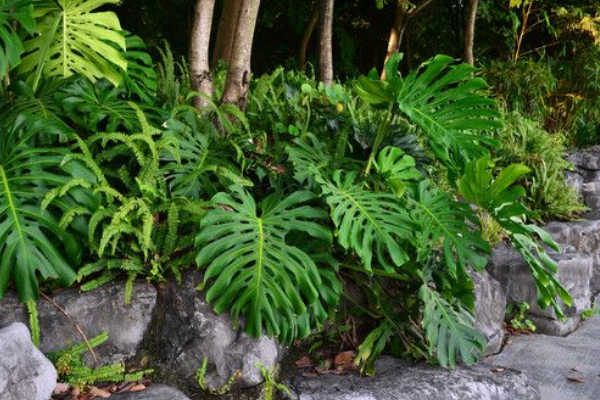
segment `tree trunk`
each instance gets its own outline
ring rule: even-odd
[[[405,21],[406,13],[404,9],[404,4],[407,0],[398,0],[397,5],[394,23],[391,29],[388,41],[388,45],[386,55],[384,61],[384,67],[392,56],[398,52],[404,35],[405,29]],[[381,79],[384,80],[386,76],[385,68],[382,68]]]
[[[320,78],[326,86],[332,84],[333,80],[333,53],[332,44],[333,24],[334,0],[321,0],[319,17],[320,29],[319,63],[320,74]]]
[[[464,56],[464,61],[470,65],[474,65],[475,61],[473,52],[475,35],[476,18],[478,5],[478,0],[468,0],[467,17],[465,31]]]
[[[399,51],[405,32],[410,21],[413,17],[435,0],[424,0],[417,6],[408,11],[405,10],[406,0],[397,0],[397,6],[396,15],[393,27],[390,31],[390,36],[388,42],[388,46],[383,66],[387,63],[390,57]],[[386,78],[385,68],[383,68],[381,75],[382,80]]]
[[[224,60],[228,65],[231,62],[231,54],[235,37],[237,25],[242,4],[242,0],[225,0],[221,14],[217,34],[211,65],[215,67],[220,60]]]
[[[305,71],[306,67],[307,54],[307,50],[315,27],[319,19],[319,8],[316,4],[305,29],[303,35],[300,45],[299,56],[299,67],[301,71]]]
[[[209,62],[209,49],[212,23],[215,0],[197,0],[191,37],[189,54],[190,62],[190,70],[192,85],[194,90],[212,97],[213,91],[213,85]],[[208,99],[197,95],[194,100],[195,106],[199,109],[205,108],[208,103]]]
[[[242,111],[245,107],[246,99],[250,81],[250,71],[252,47],[256,23],[260,5],[260,0],[240,0],[242,3],[240,7],[240,11],[231,54],[227,77],[221,101],[225,103],[236,104]]]

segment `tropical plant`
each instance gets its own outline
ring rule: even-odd
[[[206,293],[207,301],[213,303],[218,314],[229,308],[234,319],[244,315],[246,331],[255,336],[261,335],[264,326],[267,333],[290,341],[297,337],[303,337],[310,333],[309,318],[313,313],[316,319],[327,317],[320,312],[321,292],[321,277],[317,265],[310,256],[299,248],[286,243],[286,236],[293,230],[326,242],[332,241],[330,232],[315,221],[326,218],[325,211],[305,204],[315,199],[315,195],[306,191],[298,191],[285,198],[275,195],[267,197],[259,204],[239,186],[232,186],[232,194],[219,193],[211,200],[216,206],[202,219],[201,228],[195,242],[201,248],[196,260],[199,266],[207,265],[204,282],[211,282]]]
[[[63,286],[69,286],[77,278],[73,268],[81,259],[81,249],[77,237],[59,225],[60,216],[71,200],[67,198],[42,212],[41,200],[49,190],[70,181],[72,177],[60,165],[62,158],[67,154],[68,149],[49,146],[35,146],[41,135],[61,135],[66,132],[49,120],[28,119],[24,114],[9,125],[2,125],[0,139],[0,297],[4,296],[10,282],[14,280],[21,302],[32,301],[38,299],[38,273],[42,280],[55,280]],[[72,165],[71,171],[77,174],[77,165]]]
[[[122,79],[121,71],[126,71],[128,62],[124,53],[126,49],[126,39],[121,30],[119,19],[113,12],[107,11],[93,12],[106,4],[115,4],[119,0],[43,0],[35,2],[34,15],[37,21],[35,35],[24,43],[25,54],[22,59],[18,72],[26,75],[35,92],[42,77],[68,77],[74,74],[80,74],[93,82],[99,79],[106,78],[114,84],[119,84]]]
[[[21,60],[21,56],[25,50],[20,36],[16,29],[19,25],[25,29],[28,33],[32,33],[35,26],[35,21],[33,17],[33,8],[31,0],[3,0],[0,4],[0,80],[3,80],[9,74],[10,70],[20,64]]]

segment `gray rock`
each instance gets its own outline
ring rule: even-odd
[[[189,398],[180,391],[165,385],[156,384],[143,391],[139,392],[132,392],[114,395],[113,394],[110,398],[114,400],[189,400]]]
[[[563,321],[558,320],[553,308],[541,309],[537,302],[537,288],[529,268],[518,252],[506,245],[502,245],[494,250],[493,256],[488,268],[489,273],[499,282],[507,295],[507,303],[515,305],[525,302],[531,305],[530,315],[539,332],[554,335],[564,335],[573,331],[577,326],[581,313],[590,307],[591,294],[590,283],[592,278],[593,262],[592,257],[579,255],[573,248],[567,246],[564,252],[560,254],[551,254],[551,256],[558,264],[557,278],[569,292],[573,299],[573,305],[569,307],[563,304],[563,312],[567,318]]]
[[[583,176],[575,172],[567,171],[565,174],[566,181],[570,186],[574,188],[580,198],[583,196],[583,190],[584,180]]]
[[[590,256],[593,261],[593,268],[592,279],[590,285],[592,292],[600,291],[600,211],[596,210],[583,216],[589,220],[566,222],[559,222],[557,221],[549,223],[545,228],[558,243],[569,245],[574,247],[581,255]]]
[[[52,364],[32,343],[29,332],[26,326],[20,323],[16,323],[0,330],[0,400],[49,400],[57,383],[57,372]]]
[[[593,210],[600,208],[600,182],[598,181],[592,182],[584,183],[582,189],[583,196],[586,206]]]
[[[600,346],[600,317],[594,317],[584,321],[577,331],[566,337],[559,337],[540,335],[527,335],[512,337],[510,341],[504,348],[502,353],[494,357],[489,361],[495,364],[523,371],[540,385],[540,391],[543,399],[552,400],[598,400],[600,392],[600,379],[598,375],[600,368],[600,358],[597,353]],[[566,377],[579,377],[583,379],[580,383],[569,381]]]
[[[596,171],[600,170],[600,146],[595,146],[588,148],[569,153],[568,160],[578,169],[590,171]]]
[[[208,366],[205,378],[206,385],[215,389],[221,387],[233,376],[240,372],[241,376],[237,381],[235,387],[244,388],[255,386],[263,382],[262,375],[255,365],[257,362],[268,368],[275,366],[279,359],[281,350],[276,340],[265,337],[253,338],[238,329],[234,329],[232,320],[228,314],[216,315],[201,293],[196,290],[196,286],[202,279],[200,274],[194,271],[185,275],[182,286],[171,280],[167,285],[165,295],[166,310],[162,330],[159,334],[159,361],[164,371],[197,387],[196,374],[204,359],[208,359]]]
[[[109,340],[97,349],[96,353],[101,363],[122,362],[135,355],[140,346],[151,321],[157,295],[155,287],[146,282],[138,282],[134,284],[132,299],[130,305],[125,305],[125,283],[114,282],[87,293],[80,293],[74,288],[56,294],[53,298],[82,329],[89,339],[105,331],[109,333]],[[60,350],[81,342],[82,339],[71,322],[55,307],[47,301],[41,300],[38,304],[38,309],[41,332],[40,349],[45,353]],[[10,294],[0,302],[0,327],[6,326],[13,322],[27,323],[28,319],[27,313],[14,294]]]
[[[387,357],[383,357],[378,360],[376,374],[373,378],[360,377],[356,375],[336,376],[326,375],[315,378],[297,377],[293,384],[297,399],[302,400],[541,400],[539,392],[535,384],[523,373],[511,370],[494,373],[492,365],[482,364],[472,367],[460,367],[453,371],[420,363],[416,364]]]
[[[499,282],[492,278],[486,271],[482,273],[472,273],[471,276],[475,284],[476,311],[475,318],[475,326],[479,331],[483,333],[487,340],[487,354],[494,354],[499,352],[503,343],[504,335],[503,322],[504,324],[506,305],[506,296]]]

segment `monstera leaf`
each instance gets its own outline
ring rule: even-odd
[[[196,239],[197,246],[201,249],[196,260],[198,265],[207,267],[203,282],[208,285],[206,297],[218,314],[229,309],[235,320],[244,316],[246,331],[253,336],[261,335],[264,329],[268,335],[282,337],[289,341],[295,337],[289,330],[298,328],[298,316],[304,315],[320,298],[322,279],[314,260],[304,251],[285,242],[289,231],[299,231],[321,240],[331,241],[330,233],[313,220],[326,218],[324,211],[304,204],[316,197],[308,191],[298,191],[285,198],[274,195],[265,198],[258,206],[250,195],[239,185],[231,187],[231,194],[219,193],[213,199],[215,208],[207,213],[201,222],[201,230]]]
[[[427,135],[430,146],[440,161],[449,168],[456,169],[463,166],[466,161],[476,159],[487,153],[483,143],[494,144],[493,140],[474,133],[500,127],[500,114],[493,99],[486,97],[483,91],[488,87],[483,79],[474,77],[475,68],[467,64],[456,64],[452,57],[440,55],[435,57],[403,78],[398,73],[399,54],[391,58],[386,66],[387,80],[383,81],[365,76],[359,78],[356,88],[359,95],[363,100],[371,104],[398,110],[412,123],[418,126]]]
[[[39,133],[52,134],[54,128],[50,122],[41,120],[35,123],[20,116],[11,127],[3,127],[0,133],[0,298],[4,295],[10,282],[14,280],[21,302],[38,299],[38,279],[57,280],[61,285],[69,286],[77,277],[69,262],[76,263],[81,257],[77,240],[60,227],[55,209],[48,209],[43,213],[40,206],[42,199],[50,188],[67,182],[69,178],[58,168],[68,149],[47,147],[33,147],[29,145]]]
[[[474,326],[474,317],[464,308],[459,304],[452,305],[437,292],[424,283],[419,292],[419,297],[424,302],[423,325],[429,345],[429,351],[431,355],[435,355],[441,366],[447,368],[455,368],[458,354],[460,358],[466,364],[474,364],[484,352],[486,344],[485,338]]]
[[[120,71],[126,71],[128,62],[124,54],[126,47],[126,39],[121,30],[118,17],[112,12],[92,12],[97,8],[109,4],[117,4],[119,0],[41,0],[36,2],[35,15],[37,22],[37,34],[24,44],[26,54],[23,58],[19,71],[27,75],[35,90],[42,76],[53,77],[66,77],[76,74],[81,74],[93,82],[104,77],[116,85],[120,83],[122,78]]]
[[[30,0],[2,0],[0,3],[0,79],[3,79],[8,74],[9,70],[16,66],[20,63],[24,48],[20,37],[14,29],[14,23],[17,22],[24,28],[31,33],[35,25],[35,21],[32,14],[33,8]]]
[[[419,252],[419,259],[424,260],[428,258],[435,247],[440,243],[446,268],[452,278],[457,278],[457,270],[461,268],[463,274],[467,272],[467,267],[470,266],[479,271],[483,269],[487,263],[487,259],[483,254],[491,252],[490,246],[481,236],[480,231],[472,228],[478,225],[478,220],[475,214],[467,203],[454,201],[446,194],[433,187],[429,181],[423,180],[418,186],[412,203],[414,207],[413,216],[414,221],[420,221],[422,228],[417,235],[420,241]]]
[[[413,239],[413,233],[416,227],[408,213],[397,201],[396,196],[390,193],[372,191],[364,188],[355,182],[356,175],[352,172],[344,175],[338,170],[331,181],[321,179],[322,190],[331,209],[331,217],[337,228],[337,235],[339,243],[346,249],[352,249],[360,256],[367,271],[372,271],[373,254],[387,272],[393,272],[395,267],[401,266],[410,260],[405,248]]]

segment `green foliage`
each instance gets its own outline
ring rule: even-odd
[[[68,226],[78,216],[85,217],[88,234],[88,245],[98,258],[96,262],[88,264],[79,271],[80,279],[90,276],[98,276],[82,285],[82,290],[91,290],[109,282],[122,272],[128,275],[126,302],[130,299],[132,281],[140,274],[160,281],[168,269],[180,277],[180,267],[187,266],[191,259],[184,251],[191,246],[192,237],[185,233],[189,225],[196,224],[197,218],[204,213],[203,202],[169,194],[161,168],[161,155],[168,154],[172,157],[178,154],[177,143],[170,138],[162,135],[162,131],[151,126],[140,109],[131,104],[142,131],[134,133],[109,132],[91,135],[86,141],[76,136],[77,144],[64,160],[65,165],[83,164],[88,170],[85,179],[71,180],[64,185],[52,190],[46,195],[45,204],[52,204],[56,199],[74,191],[83,191],[85,195],[80,196],[78,205],[64,214],[60,221],[62,226]]]
[[[28,119],[21,115],[9,126],[2,125],[0,139],[0,297],[4,295],[11,280],[15,281],[21,302],[38,299],[38,280],[55,280],[66,287],[72,284],[76,276],[70,263],[76,264],[81,258],[79,243],[75,237],[59,225],[61,210],[60,204],[44,211],[40,208],[42,199],[48,190],[69,181],[69,175],[60,168],[60,162],[67,152],[67,148],[35,146],[36,141],[41,134],[56,135],[63,132],[60,128],[48,121]]]
[[[535,279],[538,291],[538,302],[541,308],[552,306],[559,317],[563,315],[558,298],[568,305],[572,304],[571,297],[567,291],[554,276],[558,268],[557,264],[544,250],[543,245],[557,252],[561,251],[558,244],[554,242],[550,235],[540,228],[531,224],[526,224],[525,219],[529,211],[519,200],[525,194],[525,190],[522,186],[510,187],[518,180],[530,171],[527,167],[521,164],[513,164],[501,171],[495,179],[491,172],[495,165],[489,157],[484,157],[467,165],[465,174],[459,180],[459,192],[468,201],[474,204],[481,210],[485,211],[497,221],[507,234],[510,242],[526,261]]]
[[[410,259],[405,248],[413,239],[414,224],[405,209],[397,203],[396,195],[373,191],[361,188],[355,181],[356,175],[352,173],[344,175],[338,170],[331,181],[322,181],[323,192],[331,209],[331,217],[336,226],[338,242],[344,249],[353,249],[361,258],[367,271],[371,271],[373,254],[386,271],[390,272],[406,263]]]
[[[49,354],[48,356],[55,366],[58,373],[60,382],[66,383],[72,387],[82,388],[104,382],[134,382],[142,379],[153,372],[152,370],[142,370],[127,374],[124,364],[118,363],[91,368],[87,366],[83,356],[90,348],[93,349],[105,343],[108,339],[108,333],[105,332],[93,338],[86,343],[81,343],[71,348]]]
[[[417,235],[419,252],[418,261],[425,261],[432,251],[437,247],[441,248],[445,264],[449,274],[453,278],[466,274],[468,266],[477,271],[481,271],[487,263],[487,258],[482,254],[491,253],[490,245],[482,239],[480,231],[471,228],[479,223],[477,217],[472,211],[468,203],[453,201],[448,195],[433,188],[428,181],[421,181],[418,186],[412,203],[414,208],[412,217],[416,221],[421,221],[421,227]]]
[[[498,140],[499,144],[494,154],[499,166],[505,167],[513,163],[522,163],[532,170],[532,174],[526,178],[527,195],[525,199],[527,205],[532,211],[535,218],[544,220],[552,218],[572,219],[585,210],[575,190],[566,180],[564,171],[573,167],[566,159],[566,150],[561,135],[548,133],[536,123],[523,117],[517,113],[506,114],[504,128],[495,132],[494,137]]]
[[[42,0],[35,3],[36,35],[24,43],[25,53],[18,71],[27,76],[35,91],[42,76],[51,77],[68,77],[76,73],[84,76],[93,82],[104,77],[114,84],[118,84],[122,81],[119,70],[126,71],[128,62],[123,53],[126,48],[126,39],[122,33],[118,17],[110,11],[94,12],[94,10],[107,4],[115,4],[118,0]]]
[[[263,325],[268,335],[276,335],[285,340],[306,336],[310,331],[307,315],[320,300],[321,277],[316,264],[310,256],[299,248],[286,243],[286,237],[292,229],[327,242],[331,240],[330,233],[314,221],[325,218],[325,213],[320,209],[304,204],[316,198],[311,192],[298,191],[285,198],[275,195],[267,197],[259,204],[239,186],[233,186],[232,195],[224,193],[217,194],[212,201],[216,207],[202,219],[201,228],[195,242],[201,248],[196,260],[198,265],[207,265],[204,282],[211,282],[206,294],[207,301],[213,304],[215,311],[220,313],[229,308],[234,319],[244,316],[246,331],[255,336],[261,335]],[[316,318],[322,317],[315,313]]]
[[[208,358],[205,357],[202,364],[197,371],[196,376],[197,381],[200,388],[204,391],[210,394],[215,395],[223,395],[229,392],[233,386],[241,376],[241,372],[237,370],[234,375],[230,377],[226,383],[222,386],[218,388],[212,388],[206,384],[206,375],[208,363]]]
[[[484,352],[486,344],[485,337],[473,327],[475,318],[460,304],[453,306],[425,283],[419,292],[419,297],[424,303],[423,323],[429,345],[430,354],[435,354],[441,366],[455,368],[457,361],[456,355],[459,354],[463,363],[470,364],[475,363]]]
[[[264,379],[264,383],[263,396],[264,400],[274,400],[276,392],[280,391],[286,395],[286,396],[291,397],[291,391],[285,384],[278,382],[275,378],[276,373],[274,367],[268,368],[263,365],[259,362],[254,365],[260,372]]]
[[[530,304],[524,302],[517,305],[516,310],[511,306],[507,306],[507,314],[512,315],[509,323],[510,327],[518,331],[524,331],[535,332],[536,328],[534,324],[531,320],[527,318],[527,314],[530,309]]]
[[[3,0],[0,4],[0,80],[4,79],[12,68],[16,67],[21,61],[21,55],[25,50],[21,38],[16,29],[17,23],[31,33],[36,25],[32,13],[33,8],[30,0]]]
[[[500,115],[495,106],[495,102],[483,95],[483,90],[489,88],[483,79],[473,77],[474,68],[466,64],[455,64],[452,58],[445,56],[437,56],[405,77],[401,77],[398,72],[398,65],[402,56],[398,55],[392,57],[386,66],[386,81],[381,81],[374,75],[359,78],[356,89],[363,100],[375,106],[389,108],[390,113],[397,109],[407,118],[427,135],[429,144],[439,161],[452,171],[459,170],[467,162],[485,154],[486,150],[480,143],[494,143],[488,138],[475,135],[471,131],[482,131],[502,126],[499,120]],[[389,119],[382,124],[374,145],[374,151],[378,150],[379,145],[387,133],[391,120]]]

